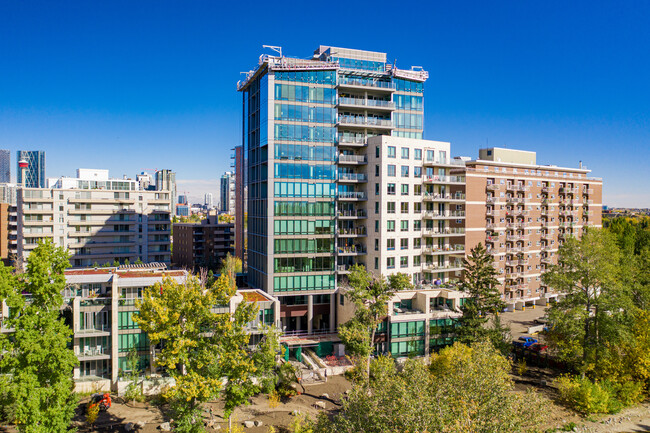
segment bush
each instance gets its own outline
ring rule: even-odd
[[[620,403],[615,399],[615,394],[609,385],[601,382],[593,382],[587,378],[564,376],[555,381],[562,400],[565,404],[574,410],[582,414],[605,413],[610,413],[620,409]]]
[[[91,406],[89,403],[87,410],[86,417],[86,424],[90,426],[92,426],[96,421],[98,417],[99,411],[99,405],[95,405]]]
[[[638,403],[644,399],[644,387],[643,383],[633,381],[629,380],[613,386],[614,392],[615,390],[617,400],[624,406],[629,406]]]

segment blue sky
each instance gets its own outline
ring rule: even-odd
[[[0,2],[0,148],[47,151],[47,176],[72,175],[77,167],[110,169],[113,176],[132,176],[146,168],[172,168],[178,172],[179,189],[197,198],[209,190],[218,196],[218,176],[229,167],[230,149],[241,142],[241,97],[234,88],[241,72],[255,67],[263,44],[281,45],[286,56],[309,57],[319,44],[387,52],[401,69],[420,64],[431,74],[425,88],[425,138],[452,142],[452,154],[476,157],[480,146],[502,146],[537,151],[538,162],[577,167],[579,159],[604,180],[604,203],[609,205],[650,207],[650,1],[562,1],[328,2],[108,1],[5,1]]]

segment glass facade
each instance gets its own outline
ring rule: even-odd
[[[382,53],[371,53],[355,58],[358,50],[321,51],[317,61],[276,57],[261,65],[240,87],[243,97],[243,146],[248,158],[248,281],[251,286],[284,297],[300,296],[295,292],[334,292],[337,287],[337,272],[343,275],[352,263],[365,263],[367,224],[360,220],[366,217],[366,202],[369,190],[366,162],[367,138],[386,135],[423,138],[423,80],[399,78],[382,58]],[[415,174],[400,168],[396,175],[407,176]],[[287,331],[293,326],[286,316]],[[397,229],[393,220],[390,229]]]

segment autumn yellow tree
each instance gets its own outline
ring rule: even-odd
[[[268,340],[277,338],[277,333],[269,332],[258,346],[249,346],[250,339],[246,325],[253,320],[258,313],[257,304],[241,301],[233,313],[224,312],[236,293],[234,272],[226,267],[213,285],[205,288],[197,277],[189,276],[183,283],[168,279],[144,291],[142,300],[136,304],[140,311],[134,318],[153,344],[163,343],[162,348],[155,361],[156,365],[164,368],[176,381],[176,385],[169,390],[166,397],[170,399],[176,432],[197,432],[204,431],[201,407],[203,403],[221,396],[225,399],[225,415],[229,417],[235,407],[246,402],[248,397],[260,391],[255,377],[268,377],[269,358],[274,359],[279,345]]]

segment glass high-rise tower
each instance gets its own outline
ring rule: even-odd
[[[10,157],[10,151],[5,149],[0,149],[0,183],[11,183]]]
[[[379,194],[368,181],[368,152],[376,152],[368,147],[368,138],[382,135],[421,140],[423,132],[423,86],[429,74],[417,68],[401,70],[388,63],[384,53],[320,46],[309,60],[264,55],[260,57],[258,66],[237,86],[243,97],[243,143],[248,162],[248,283],[281,299],[281,322],[285,332],[310,332],[333,330],[337,276],[345,273],[353,263],[365,264],[369,243],[368,233],[374,227],[368,227],[369,195]]]
[[[25,174],[26,179],[25,180],[24,186],[28,188],[46,188],[46,177],[45,172],[46,168],[45,163],[45,151],[19,151],[17,153],[17,182],[20,186],[23,182],[21,169],[18,164],[22,160],[27,161],[28,165]]]

